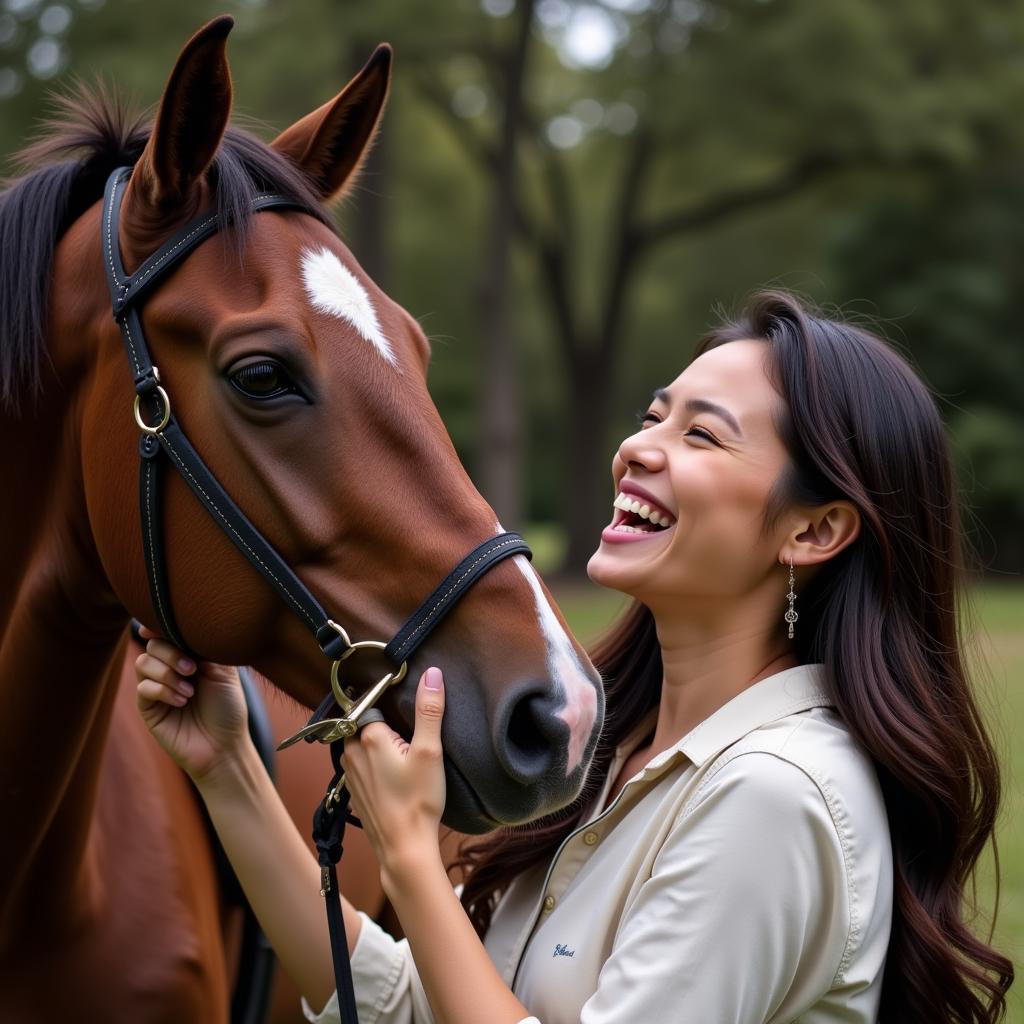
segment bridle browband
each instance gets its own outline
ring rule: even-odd
[[[144,555],[151,601],[164,635],[175,645],[192,653],[175,622],[170,599],[161,526],[160,468],[169,462],[220,528],[313,635],[324,654],[331,659],[331,690],[303,729],[280,744],[280,750],[302,739],[330,744],[335,773],[314,816],[314,835],[321,867],[322,895],[326,897],[339,1002],[345,1023],[357,1021],[336,873],[346,821],[356,821],[348,811],[348,796],[339,762],[344,740],[359,729],[360,721],[390,687],[405,678],[410,657],[466,592],[488,570],[509,556],[532,553],[524,540],[516,533],[500,533],[473,549],[435,589],[387,643],[375,640],[352,641],[345,629],[336,622],[224,490],[188,440],[172,413],[171,402],[146,344],[140,314],[141,305],[155,286],[202,242],[226,226],[225,218],[215,212],[202,215],[184,226],[130,275],[125,272],[121,258],[118,230],[122,203],[132,169],[124,166],[111,173],[105,186],[101,233],[104,262],[114,317],[120,328],[135,384],[134,417],[140,432],[140,508]],[[342,664],[361,650],[379,650],[395,667],[357,699],[351,696],[338,678]],[[305,211],[303,205],[280,194],[258,193],[251,201],[252,212],[269,209]],[[337,708],[339,717],[328,717]]]

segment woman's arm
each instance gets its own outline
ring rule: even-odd
[[[245,703],[236,669],[204,662],[198,668],[173,647],[145,631],[150,638],[146,653],[137,659],[138,703],[143,719],[160,744],[192,778],[207,807],[214,826],[245,893],[284,968],[312,1005],[324,1005],[335,985],[317,863],[292,823],[249,737]],[[350,955],[358,937],[362,921],[353,906],[342,899]]]
[[[436,1018],[446,1024],[517,1024],[530,1014],[508,988],[480,941],[451,886],[438,847],[438,827],[446,798],[440,729],[444,708],[444,688],[440,671],[433,667],[424,674],[417,691],[415,732],[409,744],[382,723],[368,724],[355,739],[347,742],[343,761],[354,810],[359,816],[381,864],[381,879],[409,942],[420,980]]]
[[[320,868],[296,829],[253,746],[248,742],[228,761],[196,783],[218,835],[243,890],[284,969],[312,1006],[323,1006],[335,987],[323,899],[320,895]],[[360,933],[361,920],[355,908],[342,896],[342,906],[350,956]]]
[[[139,709],[153,735],[194,780],[246,895],[284,967],[312,1006],[323,1006],[335,987],[317,864],[292,823],[249,738],[244,701],[236,670],[204,662],[198,669],[167,642],[153,639],[137,662]],[[345,764],[355,812],[359,814],[382,865],[382,881],[405,929],[420,980],[436,1018],[448,1024],[516,1024],[529,1016],[500,977],[459,903],[443,866],[437,835],[446,792],[439,730],[445,698],[439,670],[433,669],[421,681],[417,697],[416,733],[410,746],[382,723],[371,724],[346,744]],[[354,907],[342,900],[350,956],[360,935],[361,919]]]
[[[528,1017],[529,1012],[509,989],[480,941],[448,879],[437,852],[423,849],[418,856],[410,850],[402,864],[392,861],[382,874],[385,890],[401,922],[410,946],[420,979],[437,1020],[450,1024],[478,1024],[482,1020],[499,1024],[516,1024]]]

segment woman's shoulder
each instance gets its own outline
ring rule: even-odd
[[[709,764],[687,811],[713,800],[732,816],[753,813],[773,820],[777,837],[804,835],[817,852],[816,856],[828,859],[848,890],[853,933],[885,932],[888,928],[892,881],[892,851],[886,806],[874,763],[832,706],[819,706],[788,715],[749,732]]]
[[[718,755],[705,769],[697,797],[705,796],[710,789],[743,781],[749,799],[754,789],[770,789],[774,800],[785,800],[776,791],[797,793],[802,789],[816,789],[841,833],[848,833],[855,823],[881,831],[888,842],[887,819],[884,800],[873,759],[861,746],[832,706],[822,706],[806,709],[765,724],[751,731]],[[811,785],[798,784],[803,776]]]
[[[831,894],[833,911],[840,912],[848,930],[836,978],[870,975],[883,957],[891,923],[893,871],[891,842],[885,803],[874,764],[832,707],[822,706],[789,715],[749,732],[709,763],[678,824],[689,833],[705,828],[709,814],[729,824],[729,834],[738,842],[748,842],[756,849],[755,858],[768,866],[755,872],[763,879],[779,849],[783,848],[803,866],[789,868],[808,883],[814,874]]]

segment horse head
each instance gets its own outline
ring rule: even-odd
[[[195,216],[213,208],[233,217],[233,226],[201,243],[145,300],[141,322],[177,419],[222,486],[353,639],[387,639],[466,552],[501,529],[462,468],[426,388],[430,345],[414,318],[376,287],[332,228],[323,205],[349,188],[376,130],[390,82],[391,51],[382,45],[338,96],[289,127],[269,146],[229,126],[232,91],[225,46],[232,19],[220,17],[200,30],[185,46],[167,82],[152,129],[121,141],[131,167],[118,238],[129,272]],[[448,780],[447,824],[466,832],[534,818],[571,801],[580,791],[596,742],[604,707],[599,679],[528,561],[517,555],[484,577],[413,657],[407,677],[388,692],[381,705],[387,720],[406,737],[411,731],[416,681],[429,664],[443,668],[448,696],[443,732]],[[54,254],[48,341],[53,370],[66,389],[89,536],[117,607],[157,629],[147,581],[137,509],[137,433],[133,425],[131,375],[108,301],[100,239],[101,205],[94,203],[68,227]],[[205,659],[252,666],[297,700],[314,707],[327,691],[327,662],[310,635],[232,545],[178,477],[169,473],[162,500],[170,598],[183,639]],[[296,208],[246,214],[253,196],[264,190],[285,194]],[[96,149],[90,175],[116,167]]]

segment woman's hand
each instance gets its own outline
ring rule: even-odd
[[[415,724],[411,743],[407,743],[383,723],[370,723],[345,744],[343,763],[354,810],[360,817],[379,860],[383,885],[408,939],[417,970],[436,1020],[455,1023],[487,1021],[506,1022],[529,1020],[529,1011],[513,995],[481,942],[452,887],[439,853],[438,828],[446,795],[441,734],[445,698],[441,670],[432,667],[425,672],[417,688]]]
[[[382,880],[386,891],[396,875],[406,870],[417,870],[424,856],[440,859],[438,831],[446,796],[441,730],[444,707],[443,676],[438,668],[429,668],[421,677],[417,691],[414,733],[409,744],[382,722],[371,723],[346,742],[342,761],[353,810],[360,818],[382,869]]]
[[[135,661],[138,680],[138,706],[144,722],[164,749],[198,783],[224,760],[233,757],[248,738],[246,705],[237,669],[204,661],[197,666],[179,650],[144,627],[140,632],[148,641],[146,652]]]

